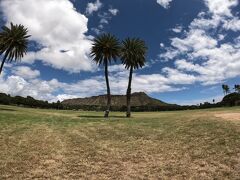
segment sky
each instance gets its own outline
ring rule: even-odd
[[[28,52],[21,62],[6,64],[3,73],[0,77],[0,91],[12,95],[31,96],[37,99],[47,100],[51,102],[70,98],[94,96],[106,93],[106,88],[103,67],[97,66],[89,55],[94,38],[103,33],[110,33],[114,35],[121,41],[128,37],[137,37],[145,41],[148,48],[145,68],[134,71],[132,92],[144,92],[151,96],[169,103],[184,104],[196,104],[214,100],[219,101],[223,98],[222,83],[228,84],[232,89],[235,84],[239,84],[240,68],[240,0],[234,0],[101,0],[0,0],[0,26],[9,25],[11,21],[15,24],[22,24],[27,27],[31,36],[29,45]],[[129,73],[119,62],[110,65],[110,83],[112,94],[126,94]]]

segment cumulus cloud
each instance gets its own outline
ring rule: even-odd
[[[157,0],[157,3],[163,7],[167,9],[168,7],[169,9],[169,6],[172,1],[173,0]]]
[[[10,94],[14,96],[19,95],[24,97],[31,96],[37,99],[47,100],[51,102],[60,100],[61,101],[65,99],[80,97],[86,97],[95,95],[106,94],[105,78],[104,75],[93,76],[73,83],[67,83],[54,79],[48,81],[42,80],[37,76],[34,78],[29,78],[29,76],[23,77],[22,74],[16,73],[13,71],[7,77],[5,71],[0,78],[0,92]],[[186,74],[184,75],[178,71],[174,71],[166,69],[162,73],[164,75],[158,74],[143,74],[133,73],[133,87],[132,91],[135,92],[143,91],[147,93],[155,93],[175,91],[179,91],[186,88],[179,88],[174,85],[181,84],[187,84],[195,80],[194,77],[190,76]],[[129,71],[120,65],[114,65],[109,67],[109,71],[110,73],[109,77],[110,81],[112,94],[125,94],[128,83],[128,79]],[[33,72],[35,70],[30,69],[29,72]]]
[[[190,75],[194,77],[192,83],[199,82],[204,85],[209,85],[221,83],[227,79],[240,76],[239,68],[240,70],[240,47],[238,44],[237,37],[233,37],[237,41],[226,41],[223,32],[227,33],[230,30],[237,32],[239,30],[239,19],[233,15],[232,8],[239,4],[237,0],[228,1],[230,0],[204,0],[205,3],[208,8],[208,12],[200,12],[197,18],[192,21],[188,27],[189,31],[178,37],[171,38],[171,47],[165,47],[166,52],[160,55],[160,58],[167,60],[175,60],[175,69],[169,67],[168,71],[179,71],[181,73]]]
[[[235,32],[240,31],[240,19],[236,17],[235,17],[229,21],[224,21],[224,27],[225,29],[235,31]]]
[[[40,71],[36,70],[32,70],[30,67],[26,66],[18,66],[14,68],[13,67],[12,73],[18,76],[22,77],[26,79],[31,79],[36,78],[40,76]]]
[[[102,2],[101,4],[100,0],[96,0],[96,2],[92,3],[88,3],[87,5],[86,12],[88,15],[93,14],[91,13],[98,11],[102,6]]]
[[[42,81],[38,79],[28,80],[25,79],[19,76],[18,76],[10,75],[12,76],[5,77],[1,77],[0,80],[1,85],[0,90],[1,92],[5,93],[10,94],[13,96],[19,95],[24,97],[29,96],[31,96],[38,99],[45,100],[54,101],[56,100],[54,94],[54,93],[59,86],[57,85],[58,81],[53,79],[54,80],[48,81]]]
[[[231,9],[233,7],[237,5],[238,4],[238,0],[205,0],[205,2],[207,6],[209,9],[209,11],[215,15],[226,16],[232,16]]]
[[[35,1],[29,0],[1,0],[0,6],[4,16],[8,24],[11,22],[15,23],[22,24],[28,28],[31,35],[31,40],[35,41],[39,44],[40,50],[35,52],[29,52],[23,61],[31,63],[37,60],[41,60],[45,64],[58,69],[62,69],[70,72],[89,71],[93,70],[95,68],[89,59],[89,54],[91,46],[91,38],[85,35],[88,30],[87,24],[88,20],[85,16],[76,11],[76,10],[72,3],[68,0],[39,0]]]
[[[217,41],[211,37],[206,34],[205,31],[197,29],[193,29],[195,30],[191,30],[184,39],[178,38],[173,38],[172,41],[172,46],[176,48],[182,52],[185,52],[191,50],[196,51],[202,49],[206,49],[204,48],[210,49],[216,47],[217,43]]]

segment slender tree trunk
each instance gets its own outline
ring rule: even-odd
[[[3,58],[0,69],[0,76],[2,72],[2,71],[5,61]]]
[[[105,60],[105,76],[107,88],[107,109],[106,109],[104,117],[106,117],[106,119],[109,115],[111,104],[111,97],[110,88],[108,76],[108,62],[109,61]]]
[[[1,75],[3,68],[5,62],[9,53],[9,49],[8,52],[7,50],[3,58],[0,68],[0,75]]]
[[[127,103],[126,101],[127,105],[127,110],[126,117],[131,117],[131,87],[132,79],[133,67],[131,67],[130,70],[129,79],[127,92],[126,97]]]

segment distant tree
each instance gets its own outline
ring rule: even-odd
[[[230,89],[228,85],[223,84],[222,87],[224,95],[226,95],[230,93]]]
[[[126,98],[127,104],[127,111],[126,115],[127,117],[131,117],[131,90],[132,78],[133,70],[136,69],[142,68],[145,64],[146,58],[145,58],[147,50],[147,48],[144,41],[141,40],[137,38],[131,38],[133,39],[128,38],[122,42],[121,54],[121,58],[122,62],[126,69],[130,70],[128,86],[126,95],[127,99]]]
[[[13,25],[11,22],[10,28],[9,28],[5,26],[2,27],[2,31],[0,33],[0,55],[4,55],[3,58],[0,68],[0,74],[1,74],[4,64],[6,61],[9,62],[20,60],[22,59],[25,53],[26,55],[28,42],[29,35],[27,35],[28,31],[23,25]]]
[[[222,88],[224,96],[226,95],[225,86],[223,83]]]
[[[116,61],[120,54],[120,47],[118,39],[114,36],[110,34],[103,34],[98,37],[94,39],[93,48],[92,46],[91,52],[91,56],[92,56],[94,61],[99,65],[103,65],[105,68],[105,75],[107,90],[107,106],[104,117],[108,117],[111,105],[111,95],[109,82],[108,75],[108,64],[111,63],[112,60]]]
[[[230,93],[230,89],[228,85],[225,85],[225,89],[227,95],[228,94]]]
[[[215,104],[215,99],[213,99],[213,104]]]
[[[240,85],[235,85],[234,88],[235,92],[240,93]]]

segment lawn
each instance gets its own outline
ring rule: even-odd
[[[207,110],[145,113],[133,113],[133,118],[127,120],[124,116],[124,113],[111,113],[111,117],[107,120],[102,118],[103,112],[63,111],[31,109],[6,106],[0,106],[0,179],[27,179],[38,178],[42,179],[46,178],[57,179],[191,179],[239,179],[240,175],[240,108],[223,108]]]

